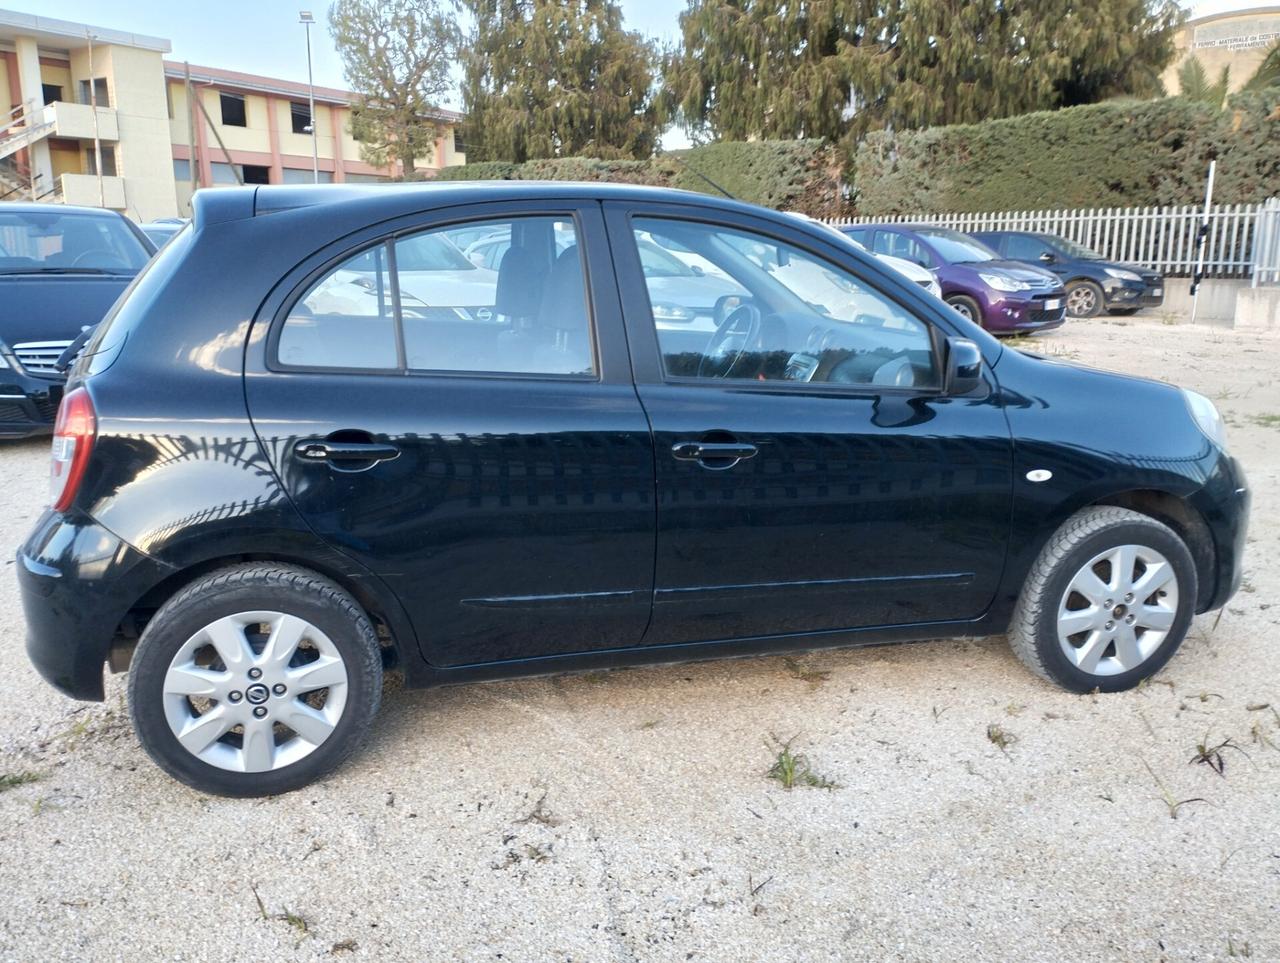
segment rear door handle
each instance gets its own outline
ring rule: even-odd
[[[672,445],[672,456],[679,460],[699,462],[704,467],[718,469],[731,467],[741,460],[755,456],[758,450],[755,445],[741,442],[719,442],[679,441]]]
[[[396,459],[400,454],[400,450],[396,446],[384,443],[332,441],[311,439],[298,442],[294,447],[295,456],[307,461],[352,462],[366,462],[373,463]]]

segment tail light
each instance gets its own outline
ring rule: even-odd
[[[50,492],[53,511],[64,512],[69,508],[82,481],[96,435],[96,417],[91,397],[85,388],[80,387],[66,394],[61,401],[54,428],[50,478]]]

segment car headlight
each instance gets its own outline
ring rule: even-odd
[[[1004,292],[1015,292],[1029,290],[1031,286],[1024,282],[1002,275],[981,273],[980,277],[982,281],[991,287]]]
[[[1186,389],[1182,390],[1186,403],[1191,414],[1200,429],[1208,439],[1220,447],[1225,447],[1225,426],[1222,418],[1214,403],[1208,398],[1196,392]]]
[[[690,308],[669,304],[653,304],[653,316],[655,321],[671,321],[686,322],[691,321],[696,317],[696,313]]]
[[[1113,268],[1105,268],[1105,273],[1113,278],[1129,281],[1142,281],[1141,275],[1135,272],[1123,269]]]

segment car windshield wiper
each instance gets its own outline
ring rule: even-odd
[[[79,274],[115,276],[127,276],[133,272],[89,267],[41,267],[37,268],[26,268],[0,269],[0,275],[32,275],[53,274],[58,275]]]

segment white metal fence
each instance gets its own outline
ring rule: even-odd
[[[1196,264],[1196,236],[1207,215],[1202,204],[1159,207],[1023,211],[991,213],[927,214],[829,219],[833,225],[868,223],[929,223],[968,232],[989,230],[1018,230],[1051,233],[1069,238],[1113,260],[1141,264],[1171,275],[1192,275]],[[1255,283],[1280,283],[1280,199],[1272,198],[1264,203],[1212,205],[1207,214],[1208,228],[1205,244],[1205,277],[1253,278]]]

